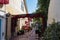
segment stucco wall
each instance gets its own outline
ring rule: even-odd
[[[23,2],[23,0],[9,0],[9,4],[3,5],[2,9],[1,7],[0,10],[6,11],[4,12],[9,13],[12,15],[15,15],[26,14],[26,10],[24,5],[24,11],[21,10],[21,2]],[[11,34],[11,18],[9,16],[8,21],[7,27],[8,26],[7,30],[7,34],[8,40],[10,38]],[[26,19],[22,19],[24,20],[20,20],[22,21],[21,24],[19,24],[18,23],[19,27],[23,27],[20,25],[24,24],[25,20],[28,20]]]
[[[49,10],[48,15],[48,24],[50,24],[54,21],[52,20],[55,19],[55,22],[60,21],[60,0],[50,0]]]
[[[22,0],[9,0],[9,4],[3,5],[2,9],[1,7],[0,9],[6,11],[7,14],[8,12],[12,15],[15,15],[26,14],[26,12],[25,3],[24,6],[24,12],[21,8],[22,1],[24,3],[24,1]]]
[[[23,26],[27,25],[25,23],[25,21],[28,21],[28,18],[20,18],[20,25],[19,23],[20,27],[20,31],[22,27]]]

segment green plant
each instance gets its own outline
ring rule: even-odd
[[[60,24],[55,23],[53,24],[52,24],[48,27],[47,28],[44,33],[44,35],[43,33],[44,39],[42,40],[60,40]]]

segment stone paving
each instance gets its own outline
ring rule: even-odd
[[[23,35],[22,35],[15,37],[12,39],[10,40],[39,40],[37,39],[38,37],[35,33],[35,29],[31,30],[33,31],[28,32]]]

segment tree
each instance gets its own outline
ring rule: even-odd
[[[48,12],[49,4],[50,0],[38,0],[37,6],[38,10],[37,8],[36,13],[40,13],[39,12],[44,15],[45,15],[46,19],[46,23],[47,21],[48,16],[47,18]]]
[[[45,25],[44,30],[47,28],[47,23],[48,15],[48,11],[50,0],[38,0],[36,13],[39,13],[43,15],[44,16],[45,16],[44,22],[45,20],[45,24],[44,27]],[[33,19],[37,21],[41,19],[39,18],[35,18],[36,19]]]

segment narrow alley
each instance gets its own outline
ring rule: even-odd
[[[43,36],[45,35],[43,35],[45,31],[45,30],[47,27],[47,21],[48,17],[47,13],[48,15],[48,9],[47,11],[49,2],[48,0],[48,3],[47,0],[44,2],[43,0],[42,3],[39,2],[41,1],[39,0],[18,0],[20,1],[16,0],[0,0],[0,40],[44,40],[41,38],[45,38]],[[40,4],[41,4],[44,6],[42,6],[40,7]],[[47,3],[45,4],[46,1]],[[45,5],[43,5],[43,4],[44,4]],[[36,28],[35,29],[35,27],[36,27]]]
[[[28,32],[23,35],[18,36],[11,39],[12,40],[38,40],[38,37],[35,33],[35,28],[32,28],[34,29]]]

